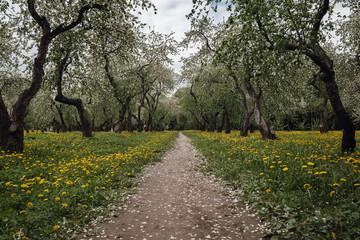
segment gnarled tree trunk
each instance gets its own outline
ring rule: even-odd
[[[339,93],[338,87],[335,81],[335,72],[333,66],[333,62],[323,49],[317,44],[313,44],[310,49],[306,50],[305,54],[313,60],[320,68],[318,75],[321,80],[326,84],[326,91],[331,103],[331,105],[335,113],[343,128],[342,147],[341,147],[343,152],[353,152],[356,146],[355,135],[355,126],[351,118],[345,109],[342,103]]]
[[[91,137],[92,135],[92,130],[91,125],[87,117],[86,112],[81,99],[72,99],[64,96],[62,92],[62,82],[63,74],[67,66],[67,62],[69,57],[69,52],[67,52],[63,59],[60,60],[57,67],[56,72],[56,76],[55,76],[57,83],[57,96],[55,97],[55,101],[65,104],[75,106],[79,115],[82,129],[83,137]]]
[[[264,118],[261,112],[260,101],[262,92],[256,93],[250,82],[251,76],[249,71],[247,75],[244,79],[245,88],[246,88],[251,98],[254,105],[254,114],[255,122],[257,125],[261,133],[262,137],[264,140],[271,139],[276,139],[275,134],[271,131]]]
[[[239,82],[239,80],[235,74],[232,70],[233,69],[229,66],[228,68],[234,81],[235,85],[235,87],[237,91],[241,97],[242,103],[242,107],[244,112],[244,116],[243,123],[241,127],[240,135],[244,137],[247,137],[248,135],[248,131],[250,123],[250,118],[254,112],[254,107],[250,112],[247,105],[246,97],[244,92],[241,88]]]

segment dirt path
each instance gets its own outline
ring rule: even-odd
[[[264,227],[254,215],[249,213],[244,209],[238,207],[236,200],[223,194],[226,190],[210,176],[205,176],[195,168],[201,160],[196,157],[196,151],[192,146],[189,139],[181,133],[176,142],[175,148],[166,154],[162,162],[148,167],[144,172],[144,176],[137,189],[137,193],[129,197],[128,205],[119,213],[118,217],[114,218],[109,222],[98,224],[94,227],[98,229],[98,236],[87,237],[80,235],[78,239],[105,239],[164,240],[177,239],[189,240],[212,239],[261,239]]]

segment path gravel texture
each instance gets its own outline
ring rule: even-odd
[[[255,215],[240,207],[236,198],[229,196],[227,189],[213,177],[205,175],[200,171],[198,166],[203,161],[197,157],[197,152],[191,144],[190,139],[180,133],[174,148],[164,156],[163,161],[150,166],[144,171],[144,176],[137,188],[136,194],[129,196],[127,203],[116,216],[107,222],[98,223],[94,226],[99,234],[87,237],[84,233],[79,235],[77,239],[101,239],[166,240],[176,239],[191,240],[220,239],[262,239],[265,226]]]

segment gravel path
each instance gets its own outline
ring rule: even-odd
[[[179,137],[176,141],[175,148],[164,156],[163,161],[149,167],[144,171],[144,176],[137,189],[136,194],[129,196],[127,204],[116,217],[107,222],[98,224],[94,226],[99,234],[95,236],[87,237],[79,234],[78,239],[103,239],[166,240],[175,239],[179,240],[232,239],[262,239],[264,226],[255,215],[248,212],[242,208],[238,207],[237,200],[226,195],[227,190],[211,176],[207,176],[196,170],[201,160],[196,157],[196,151],[187,137],[180,133]]]

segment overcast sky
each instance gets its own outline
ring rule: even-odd
[[[184,33],[190,29],[190,20],[186,19],[186,15],[190,13],[193,5],[191,0],[152,0],[157,9],[157,13],[155,16],[154,11],[143,12],[141,16],[140,15],[140,20],[148,25],[148,26],[145,30],[149,29],[148,27],[152,28],[157,32],[168,34],[174,31],[174,38],[179,42],[185,37]],[[179,56],[173,56],[174,62],[174,68],[176,72],[180,73],[181,65],[180,60],[181,56],[185,57],[196,50],[189,50],[181,52]],[[216,20],[222,20],[226,13],[225,9],[220,9],[216,14]]]
[[[190,22],[185,16],[190,13],[193,5],[191,0],[152,0],[157,9],[157,13],[155,16],[154,11],[150,10],[146,12],[144,11],[140,17],[140,20],[148,25],[148,27],[144,30],[149,30],[149,27],[153,28],[157,32],[168,34],[174,31],[174,36],[176,40],[180,42],[185,35],[183,34],[190,29]],[[181,64],[180,60],[181,56],[185,57],[196,50],[189,50],[181,52],[179,56],[173,56],[174,62],[174,69],[180,74]],[[225,9],[220,7],[217,13],[214,13],[215,21],[219,22],[223,20],[225,16],[229,16]],[[340,12],[344,14],[348,15],[349,13],[348,9],[343,9],[341,4],[337,4],[335,8],[335,12],[334,16],[336,16],[336,12]],[[335,41],[339,39],[334,39]]]

